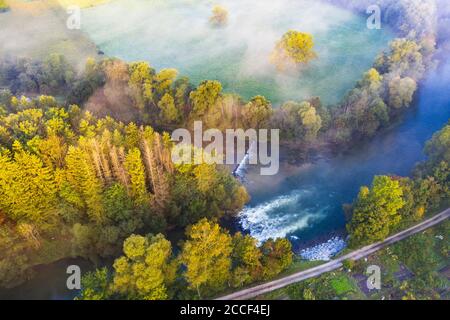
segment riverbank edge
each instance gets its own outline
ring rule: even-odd
[[[300,272],[308,272],[325,265],[335,263],[341,264],[340,266],[322,273],[321,274],[329,272],[341,268],[343,262],[349,259],[356,261],[362,258],[369,256],[378,250],[374,250],[379,246],[383,248],[408,238],[413,235],[428,229],[429,227],[422,229],[421,228],[436,217],[440,215],[447,216],[431,227],[441,224],[449,218],[450,207],[447,207],[447,209],[443,211],[435,213],[426,219],[416,223],[412,226],[406,227],[402,230],[389,235],[386,239],[372,244],[353,249],[349,252],[344,253],[327,262],[317,262],[317,265],[305,269],[301,267],[298,271],[283,275],[283,273],[270,281],[263,282],[259,284],[256,283],[231,294],[229,296],[232,296],[240,292],[243,292],[250,289],[256,289],[258,286],[267,285],[285,278],[294,276]],[[351,256],[362,250],[367,250],[369,254],[353,257]],[[276,290],[289,285],[287,284],[254,296],[255,297],[259,296],[262,294]],[[229,297],[227,295],[216,298],[218,300],[224,300]],[[395,240],[395,236],[406,235],[399,240]],[[419,230],[408,235],[408,231],[414,230]],[[291,283],[296,283],[303,280],[294,281]],[[316,276],[312,276],[308,278],[313,278]],[[235,299],[240,299],[239,297]]]
[[[365,145],[377,137],[394,129],[401,124],[407,114],[413,112],[418,104],[418,97],[423,87],[423,84],[429,73],[433,71],[441,62],[438,57],[442,54],[438,50],[442,44],[436,40],[435,46],[431,54],[424,56],[425,69],[416,89],[414,93],[413,100],[392,118],[388,126],[381,126],[372,136],[364,137],[349,144],[336,144],[326,140],[327,131],[322,133],[323,139],[316,141],[310,145],[301,144],[291,141],[280,141],[280,162],[286,162],[290,165],[300,166],[309,164],[313,164],[320,160],[327,161],[334,158],[348,154],[357,148]],[[306,249],[326,243],[328,239],[339,237],[346,240],[347,234],[345,228],[339,228],[327,234],[310,241],[305,245],[299,245],[297,249],[293,252],[299,257],[302,249]],[[322,0],[325,2],[352,12],[363,17],[367,13],[356,5],[350,3],[346,6],[346,0],[336,2],[332,0]],[[396,36],[393,40],[405,37],[397,28],[388,24]],[[345,97],[334,107],[340,108]],[[239,216],[236,216],[234,224],[239,225]],[[386,52],[389,47],[382,50],[380,53]],[[438,34],[434,34],[434,38],[439,39]],[[321,97],[310,97],[310,100],[316,99]],[[349,92],[356,88],[357,83]],[[288,154],[293,153],[294,159]],[[246,187],[244,179],[243,186]],[[374,61],[374,65],[377,58],[377,56]],[[415,41],[419,39],[411,39]]]
[[[315,153],[319,155],[323,154],[325,149],[326,150],[330,150],[324,145],[320,145],[323,147],[316,149],[311,149],[311,156]],[[49,264],[62,260],[66,258],[77,258],[76,256],[72,256],[68,257],[67,255],[62,254],[61,257],[56,257],[53,261],[48,263]],[[365,143],[369,141],[382,132],[386,129],[386,131],[389,127],[387,128],[383,128],[383,130],[379,130],[374,136],[374,137],[368,138],[367,140],[359,142],[360,144]],[[38,266],[41,266],[46,264],[39,263],[37,264],[33,265],[28,269],[32,269]],[[349,148],[348,150],[344,150],[344,152],[351,150],[356,145],[354,144],[350,146],[348,146]],[[338,155],[340,154],[334,154],[332,153],[328,156],[333,157]],[[20,285],[21,283],[14,286],[12,287],[16,287]],[[397,124],[393,124],[393,126],[398,125],[398,122]],[[409,108],[405,110],[411,110],[411,108]],[[420,90],[420,85],[419,83],[419,89],[417,90]],[[301,163],[306,163],[306,161],[305,161]],[[25,281],[27,280],[29,279],[25,279]]]

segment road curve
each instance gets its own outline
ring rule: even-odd
[[[327,272],[338,269],[342,266],[342,262],[346,260],[357,260],[366,257],[383,248],[436,225],[450,217],[450,207],[444,211],[410,228],[389,237],[383,241],[373,244],[367,246],[349,253],[331,261],[316,267],[306,270],[269,282],[250,288],[235,292],[231,294],[218,298],[217,300],[243,300],[250,299],[265,293],[273,291],[309,278],[315,277]]]

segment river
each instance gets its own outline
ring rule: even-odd
[[[449,121],[450,113],[450,60],[447,58],[436,70],[432,71],[421,85],[415,103],[399,123],[379,135],[368,144],[354,148],[351,152],[331,159],[323,159],[313,163],[297,166],[282,164],[280,173],[273,177],[264,177],[257,175],[257,171],[250,167],[245,177],[246,185],[252,198],[248,206],[240,215],[241,227],[260,240],[264,240],[270,237],[289,237],[297,250],[328,239],[334,235],[343,235],[345,221],[342,209],[342,204],[351,202],[357,194],[360,186],[370,184],[374,175],[386,174],[409,175],[417,162],[426,159],[423,150],[426,141]],[[92,264],[83,259],[68,259],[48,265],[36,267],[36,277],[14,289],[0,290],[0,299],[72,299],[77,293],[66,289],[66,268],[73,264],[79,265],[84,273],[93,268]]]
[[[252,197],[251,203],[241,216],[251,234],[262,240],[268,237],[279,236],[288,236],[296,247],[303,247],[309,243],[314,243],[321,239],[326,239],[333,234],[342,232],[345,222],[341,207],[343,203],[348,203],[356,196],[360,186],[371,182],[374,175],[385,174],[409,175],[417,162],[425,159],[423,148],[426,141],[449,121],[450,114],[450,59],[429,75],[422,85],[415,104],[400,123],[378,136],[369,144],[355,149],[349,154],[299,167],[283,165],[279,174],[274,177],[260,177],[249,170],[246,183]],[[79,264],[84,272],[93,267],[84,260],[78,259],[74,260],[70,259],[37,268],[35,278],[14,289],[0,291],[0,299],[72,299],[76,294],[66,289],[66,269],[68,265]]]
[[[421,86],[415,103],[399,123],[379,135],[369,143],[363,146],[354,148],[350,153],[330,159],[326,159],[300,166],[282,165],[279,174],[273,177],[258,175],[256,168],[249,168],[245,177],[246,185],[252,197],[250,204],[241,214],[240,225],[253,236],[262,241],[272,237],[288,237],[297,249],[316,243],[336,235],[342,235],[345,228],[345,219],[342,208],[343,204],[352,202],[362,185],[369,185],[375,175],[390,174],[404,176],[410,175],[416,163],[425,159],[423,149],[426,141],[448,121],[450,114],[450,61],[446,60],[435,71],[431,72]]]

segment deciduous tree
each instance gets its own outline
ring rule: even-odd
[[[405,204],[403,197],[403,191],[398,180],[395,180],[387,176],[376,176],[370,189],[367,187],[362,187],[353,208],[353,215],[351,221],[347,227],[350,234],[350,245],[355,246],[367,244],[385,239],[393,228],[400,222],[401,217],[399,211]]]
[[[313,38],[311,34],[301,32],[293,30],[290,30],[283,35],[281,39],[276,45],[274,50],[270,58],[273,64],[281,71],[285,71],[290,66],[305,65],[318,56],[313,49],[314,45]]]
[[[223,289],[225,285],[230,278],[232,246],[232,240],[229,234],[220,228],[219,224],[203,219],[196,224],[188,228],[186,235],[188,239],[183,246],[181,256],[181,260],[186,268],[184,275],[189,284],[192,289],[196,290],[200,298],[203,290],[209,292]]]

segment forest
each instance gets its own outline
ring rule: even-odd
[[[392,42],[389,49],[378,57],[373,67],[364,74],[362,78],[338,106],[324,106],[318,97],[305,101],[289,101],[276,108],[263,96],[256,96],[247,102],[234,94],[224,93],[220,82],[207,80],[195,87],[174,69],[155,70],[146,62],[126,63],[116,59],[107,59],[100,61],[88,60],[84,72],[78,76],[61,55],[52,55],[42,62],[23,59],[2,61],[0,79],[12,94],[19,97],[22,93],[30,96],[44,94],[59,97],[67,105],[85,105],[87,110],[99,117],[109,116],[121,122],[150,125],[159,132],[181,127],[192,128],[193,120],[201,120],[205,128],[217,128],[223,130],[227,128],[281,128],[282,143],[299,145],[301,152],[306,154],[309,149],[327,147],[341,151],[353,142],[369,138],[393,122],[410,106],[417,88],[417,83],[423,78],[425,70],[432,64],[433,47],[427,39],[418,40],[399,38]],[[60,96],[68,92],[66,97]]]
[[[177,128],[192,129],[194,121],[202,120],[205,128],[280,129],[282,146],[295,151],[296,161],[303,161],[318,152],[344,153],[357,144],[365,143],[399,121],[412,106],[426,72],[435,66],[436,39],[428,10],[415,10],[416,15],[410,17],[408,5],[428,8],[416,1],[388,2],[391,6],[389,21],[399,34],[342,100],[338,105],[324,105],[318,97],[274,105],[261,94],[247,101],[238,95],[226,92],[218,80],[206,80],[196,85],[175,69],[155,70],[148,61],[127,62],[116,58],[88,59],[80,72],[62,54],[51,54],[43,60],[13,57],[0,59],[0,287],[14,287],[32,276],[34,266],[53,262],[68,257],[83,257],[101,266],[104,261],[114,261],[111,267],[102,267],[84,275],[79,300],[116,299],[204,299],[277,277],[289,268],[295,259],[291,243],[286,238],[272,239],[260,243],[249,235],[228,231],[223,221],[235,217],[250,200],[247,190],[227,167],[203,163],[174,165],[171,160],[172,142],[169,132]],[[450,192],[450,122],[426,144],[427,161],[418,164],[411,177],[375,176],[371,186],[362,186],[354,203],[344,205],[350,248],[357,248],[383,239],[449,206]],[[314,45],[310,35],[290,30],[281,38],[273,53],[274,64],[281,70],[285,68],[287,43],[306,42],[309,49]],[[228,11],[216,6],[209,22],[218,28],[227,23]],[[313,50],[307,50],[290,63],[304,62],[317,58]],[[303,296],[313,294],[303,287],[290,289]],[[180,231],[184,234],[179,241],[173,241],[171,235]],[[6,3],[0,0],[0,11],[7,9]]]

